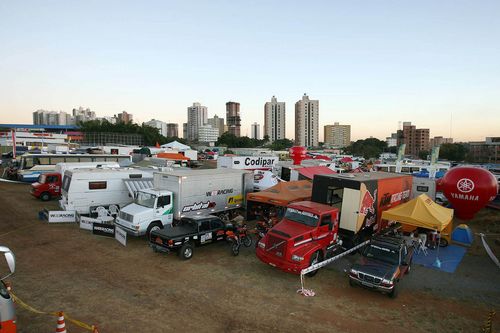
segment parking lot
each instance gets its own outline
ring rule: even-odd
[[[239,256],[233,257],[227,244],[219,244],[195,249],[194,257],[188,261],[182,261],[174,254],[153,253],[144,238],[128,237],[126,248],[113,239],[95,236],[73,224],[48,224],[37,219],[37,214],[42,208],[57,209],[57,201],[41,202],[29,196],[29,185],[0,183],[2,213],[0,217],[0,244],[10,247],[16,255],[17,267],[15,275],[10,279],[15,294],[34,308],[44,311],[64,311],[70,316],[89,324],[96,324],[101,332],[166,332],[170,331],[233,332],[273,332],[293,331],[316,332],[399,332],[405,330],[416,332],[480,332],[490,311],[500,309],[500,271],[487,256],[478,237],[455,273],[451,274],[414,265],[411,274],[402,281],[399,297],[395,299],[360,288],[350,288],[345,271],[357,256],[350,256],[321,270],[315,277],[306,279],[306,287],[315,291],[316,297],[304,297],[295,292],[300,286],[300,277],[280,272],[263,264],[256,258],[253,247],[242,249]],[[55,330],[56,318],[32,313],[18,306],[17,311],[19,332],[49,332]],[[474,232],[500,233],[500,213],[485,209],[472,221],[467,222]],[[492,237],[488,239],[493,252],[498,256],[500,251],[499,241]],[[67,322],[68,332],[87,332]],[[498,313],[492,324],[498,329],[500,325]]]

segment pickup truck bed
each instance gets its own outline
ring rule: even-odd
[[[194,225],[186,224],[188,225],[181,225],[174,227],[169,227],[153,232],[153,236],[157,236],[162,238],[165,239],[175,239],[181,237],[187,237],[197,233],[197,227]]]

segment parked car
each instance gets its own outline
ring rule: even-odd
[[[218,241],[226,240],[227,235],[227,231],[234,231],[233,225],[229,224],[225,225],[219,217],[212,215],[197,215],[195,216],[182,218],[175,226],[151,231],[150,245],[155,252],[171,252],[176,251],[182,260],[187,260],[192,258],[195,246],[199,246],[214,243]]]
[[[408,246],[403,238],[394,236],[375,236],[367,246],[362,250],[362,258],[355,264],[351,268],[349,274],[349,282],[351,286],[359,285],[367,288],[376,290],[388,294],[391,298],[395,298],[398,294],[399,288],[398,284],[403,277],[410,272],[414,250],[412,246]]]

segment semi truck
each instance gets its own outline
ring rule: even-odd
[[[167,171],[154,173],[153,180],[154,188],[147,190],[141,190],[137,192],[134,202],[122,208],[115,223],[124,229],[127,233],[135,236],[150,235],[151,231],[161,229],[165,226],[170,225],[175,221],[179,221],[183,217],[204,214],[211,214],[220,215],[245,206],[246,193],[253,191],[253,173],[242,170],[226,169],[212,169],[202,170],[178,169],[180,170]]]
[[[134,200],[134,193],[139,189],[152,187],[152,182],[153,170],[146,170],[131,168],[123,168],[117,169],[113,168],[99,169],[81,169],[67,170],[64,175],[62,184],[61,197],[59,204],[63,210],[74,211],[82,215],[91,215],[95,213],[97,207],[101,207],[107,208],[112,205],[122,207]]]
[[[368,173],[319,175],[314,176],[311,201],[304,201],[288,205],[284,218],[272,228],[268,232],[258,243],[256,254],[261,261],[290,273],[300,274],[301,270],[330,257],[337,251],[355,246],[368,238],[374,233],[382,232],[388,229],[386,224],[381,218],[382,211],[386,210],[410,199],[412,187],[412,176],[408,175],[372,172]],[[314,275],[317,270],[308,274]]]

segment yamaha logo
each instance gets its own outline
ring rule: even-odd
[[[474,185],[475,186],[473,181],[467,178],[461,178],[457,183],[457,188],[460,192],[464,193],[468,193],[472,191],[474,189]]]

